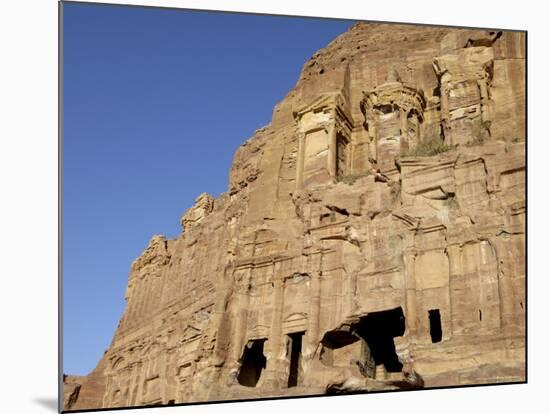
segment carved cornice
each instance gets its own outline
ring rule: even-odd
[[[325,93],[318,96],[307,104],[300,106],[292,112],[295,121],[299,123],[304,115],[310,112],[319,113],[317,112],[332,113],[334,116],[334,121],[337,128],[345,132],[345,134],[349,136],[353,127],[352,118],[348,111],[348,106],[349,106],[345,97],[340,91],[335,92]]]
[[[371,117],[377,108],[388,105],[394,105],[404,110],[408,113],[414,109],[421,118],[423,114],[427,102],[422,91],[407,85],[400,82],[389,82],[375,87],[372,91],[363,92],[363,99],[361,102],[361,112],[367,117]]]

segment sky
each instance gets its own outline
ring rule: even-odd
[[[74,375],[85,375],[93,369],[109,345],[125,306],[124,295],[131,263],[145,248],[153,235],[160,234],[173,239],[181,233],[180,217],[202,191],[217,197],[227,190],[229,169],[235,150],[259,128],[270,122],[273,108],[297,82],[302,66],[313,54],[351,26],[351,21],[237,14],[123,6],[64,3],[63,23],[63,372]]]

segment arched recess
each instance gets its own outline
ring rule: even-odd
[[[114,359],[111,366],[112,370],[117,370],[123,368],[124,366],[125,359],[121,356],[118,356],[120,357]]]
[[[282,324],[283,332],[287,334],[289,333],[305,331],[307,328],[307,323],[308,315],[303,312],[296,312],[290,314],[285,317]]]

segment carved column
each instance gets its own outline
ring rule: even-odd
[[[409,149],[415,148],[417,146],[421,139],[420,138],[420,123],[417,115],[414,112],[410,114],[410,120],[408,116],[407,119],[407,129],[409,126],[409,122],[413,123],[414,129],[414,136],[409,136],[408,131],[407,133],[407,137],[409,140]]]
[[[272,322],[268,340],[270,356],[267,361],[264,385],[277,389],[283,386],[280,381],[279,375],[282,365],[281,360],[285,358],[283,346],[284,340],[282,333],[282,314],[284,303],[284,288],[282,266],[282,261],[275,261],[273,269],[273,275],[274,293]]]
[[[513,250],[510,250],[509,242],[496,241],[493,237],[493,246],[499,261],[498,268],[498,289],[500,308],[501,332],[505,334],[512,334],[517,332],[517,325],[515,307],[515,303],[516,293],[511,272],[505,270],[513,260],[512,255]]]
[[[298,140],[298,151],[296,165],[296,189],[298,190],[303,188],[303,174],[304,164],[305,142],[305,133],[300,133]]]
[[[407,119],[407,115],[405,111],[402,107],[399,107],[400,123],[400,133],[401,139],[400,146],[401,150],[406,149],[408,149],[409,145],[407,130],[408,130]]]
[[[327,160],[328,162],[327,169],[332,180],[332,182],[336,182],[336,175],[337,169],[336,165],[337,161],[337,139],[336,135],[337,135],[336,129],[333,122],[328,125],[329,147]],[[336,116],[335,114],[332,116]]]
[[[237,291],[234,299],[231,304],[233,321],[232,326],[231,338],[229,350],[229,357],[227,363],[227,368],[229,376],[229,386],[235,380],[239,370],[239,362],[243,349],[243,347],[246,342],[247,321],[248,317],[248,287],[250,282],[252,271],[252,264],[246,268],[246,271],[242,278],[234,281]],[[236,270],[239,273],[242,269]]]
[[[405,279],[405,287],[406,311],[405,309],[406,317],[406,324],[408,328],[409,337],[413,339],[417,337],[417,303],[416,298],[417,294],[416,290],[415,269],[415,260],[416,252],[410,249],[406,249],[403,254]]]
[[[140,361],[137,366],[137,373],[138,373],[136,381],[137,383],[136,391],[133,398],[135,402],[135,405],[143,404],[144,386],[144,379],[146,376],[146,362]]]
[[[310,299],[310,311],[308,323],[308,350],[306,347],[307,354],[304,353],[307,359],[312,357],[319,340],[320,316],[320,306],[321,284],[321,271],[314,271],[311,276],[311,289],[312,295]]]
[[[489,94],[488,90],[487,79],[486,78],[478,80],[478,84],[480,92],[481,102],[481,111],[482,121],[486,122],[490,120],[489,105]]]
[[[401,136],[403,137],[407,130],[407,116],[404,109],[401,107],[399,107],[400,122]]]
[[[354,174],[356,167],[355,162],[356,164],[356,148],[357,146],[356,139],[352,139],[353,135],[354,137],[353,131],[350,135],[350,141],[348,145],[348,156],[346,168],[349,174]]]
[[[138,365],[136,364],[131,364],[131,379],[129,383],[129,388],[127,406],[131,406],[135,405],[136,395],[136,391],[138,384],[139,374]]]
[[[321,268],[322,258],[322,253],[320,252],[308,256],[308,265],[307,267],[311,277],[310,293],[310,305],[308,319],[308,330],[305,336],[306,340],[306,346],[303,351],[304,359],[308,360],[312,358],[318,345],[320,333],[320,328],[321,290],[321,276],[322,272]]]
[[[453,291],[455,291],[455,286],[457,278],[464,276],[462,274],[464,266],[462,259],[462,250],[459,244],[455,244],[446,247],[449,263],[449,280],[450,302],[450,310],[451,314],[449,318],[451,322],[450,330],[451,334],[462,334],[459,332],[454,332],[455,328],[453,325],[453,321],[456,315],[460,315],[462,311],[460,304],[453,301]]]
[[[375,119],[374,118],[371,113],[369,124],[369,138],[370,136],[369,145],[369,150],[372,160],[373,158],[376,162],[378,159],[378,130]]]

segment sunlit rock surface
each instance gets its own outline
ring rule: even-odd
[[[272,123],[259,130],[237,150],[229,177],[229,191],[216,199],[203,193],[182,218],[183,232],[173,241],[157,235],[132,265],[126,295],[127,304],[109,349],[89,377],[65,377],[65,408],[74,409],[164,404],[249,398],[525,381],[525,37],[523,33],[358,23],[305,63],[298,83],[274,109]]]

